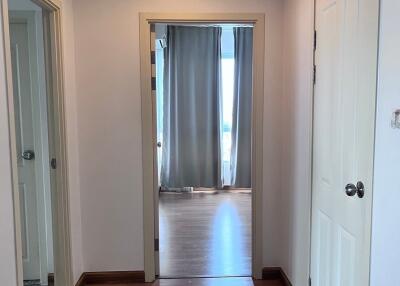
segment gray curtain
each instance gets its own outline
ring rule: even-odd
[[[252,58],[253,36],[253,29],[249,27],[234,27],[235,51],[234,50],[235,67],[235,77],[234,84],[233,107],[232,136],[231,159],[231,169],[232,185],[239,188],[251,188],[251,128],[252,100]]]
[[[165,50],[164,76],[163,131],[161,177],[161,188],[204,187],[216,187],[221,185],[220,178],[221,161],[220,146],[220,127],[219,110],[220,106],[219,85],[221,50],[221,28],[212,27],[169,26],[167,32],[167,46]]]

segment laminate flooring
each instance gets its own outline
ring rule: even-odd
[[[189,193],[160,193],[159,211],[160,241],[160,277],[176,278],[246,276],[251,276],[251,192],[247,190],[236,190],[232,191],[197,191]],[[247,278],[236,278],[239,284],[228,284],[231,285],[246,285],[242,280]],[[220,283],[224,280],[214,280]],[[169,279],[161,283],[168,283]],[[159,284],[163,285],[174,285],[172,284]]]
[[[146,283],[124,284],[113,284],[113,286],[285,286],[278,280],[267,281],[265,280],[253,280],[247,277],[239,277],[235,278],[197,278],[175,279],[162,279],[158,280],[153,283]],[[104,286],[101,284],[90,284],[90,286]]]

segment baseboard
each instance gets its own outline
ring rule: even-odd
[[[84,272],[76,284],[76,286],[83,286],[93,284],[106,284],[141,283],[145,283],[145,276],[144,271],[109,271],[107,272]]]
[[[85,273],[82,273],[79,279],[76,283],[75,286],[83,286],[85,285],[84,281],[85,277]]]
[[[264,267],[262,271],[262,276],[263,280],[279,280],[282,282],[284,286],[292,286],[292,285],[286,274],[281,267]]]
[[[292,283],[291,282],[284,271],[283,270],[282,268],[281,271],[281,280],[285,286],[292,286]]]

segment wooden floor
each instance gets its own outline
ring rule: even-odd
[[[181,279],[160,279],[153,283],[147,283],[125,284],[113,284],[113,286],[152,286],[150,285],[159,286],[206,286],[284,286],[281,282],[276,280],[272,281],[254,280],[254,282],[251,278],[243,277],[239,277],[237,278],[203,278]],[[100,284],[90,284],[90,286],[103,286]]]
[[[198,193],[160,193],[160,251],[161,275],[170,277],[211,276],[238,275],[250,275],[251,271],[251,194],[247,192],[212,193],[208,192]],[[112,284],[116,286],[285,286],[278,280],[267,281],[263,280],[253,280],[249,277],[225,277],[221,278],[193,278],[171,279],[160,279],[152,283],[120,284]],[[91,286],[103,286],[99,284],[91,284]]]
[[[160,229],[160,277],[164,278],[205,277],[245,276],[251,276],[251,191],[231,191],[229,192],[203,192],[181,193],[161,193],[159,207]],[[253,285],[243,281],[249,278],[232,279],[229,285]],[[223,283],[222,280],[208,280],[204,283]],[[159,285],[175,285],[169,279]],[[201,280],[192,280],[199,284],[190,285],[217,285],[215,284],[202,284]]]

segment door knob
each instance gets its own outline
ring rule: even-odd
[[[30,150],[27,150],[22,153],[22,158],[26,160],[33,160],[35,158],[35,154],[34,151]]]
[[[157,142],[157,147],[159,147],[159,149],[162,145],[162,143],[161,142]]]
[[[364,184],[360,181],[356,183],[358,184],[356,185],[355,185],[351,183],[347,184],[345,187],[346,194],[349,196],[354,196],[356,193],[359,198],[363,198],[365,191]]]

